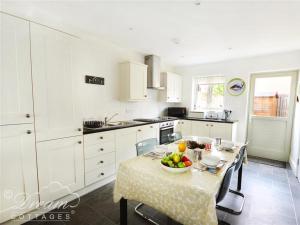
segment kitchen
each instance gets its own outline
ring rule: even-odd
[[[4,2],[1,9],[1,170],[1,222],[11,224],[38,224],[43,223],[58,224],[119,224],[119,204],[112,201],[112,191],[120,163],[137,157],[136,144],[148,139],[155,138],[162,144],[168,143],[168,136],[174,132],[180,132],[182,136],[194,136],[225,140],[244,144],[249,141],[249,149],[254,141],[249,140],[249,106],[251,101],[250,86],[252,74],[259,72],[282,71],[298,71],[300,67],[300,53],[298,49],[286,50],[282,53],[262,54],[250,57],[215,59],[208,63],[182,64],[186,57],[174,60],[171,55],[157,54],[149,50],[132,50],[124,39],[118,39],[124,46],[116,44],[117,40],[109,38],[113,31],[107,28],[106,38],[100,38],[92,33],[90,25],[86,25],[77,18],[78,28],[74,22],[69,25],[75,12],[81,8],[86,13],[94,7],[94,16],[101,12],[103,16],[110,10],[124,16],[124,24],[119,28],[121,32],[126,28],[127,38],[132,39],[141,31],[139,24],[133,25],[126,20],[127,13],[121,14],[122,7],[139,15],[136,10],[166,9],[165,3],[149,3],[149,8],[137,3],[115,3],[111,5],[99,2],[89,3],[65,3]],[[290,112],[294,131],[291,135],[288,154],[284,153],[275,158],[267,157],[267,165],[258,158],[250,159],[244,166],[244,171],[242,191],[246,196],[244,211],[240,216],[233,216],[228,213],[217,212],[218,218],[232,224],[242,224],[242,220],[259,224],[275,224],[274,217],[283,224],[299,224],[297,208],[299,184],[294,174],[298,167],[292,163],[299,156],[298,113],[299,103],[292,99],[296,106]],[[291,200],[281,204],[262,221],[259,210],[253,213],[253,208],[260,203],[256,197],[263,188],[275,188],[277,180],[282,188],[280,196],[268,199],[269,204],[277,203],[283,197]],[[70,201],[78,198],[81,200],[75,214],[60,221],[51,220],[46,212],[53,210],[42,206],[44,202]],[[219,114],[210,109],[201,114],[197,107],[204,104],[196,87],[213,86],[223,84],[221,103],[219,97],[210,102],[213,106],[207,108],[214,109],[217,104]],[[231,80],[237,77],[243,81],[245,85],[240,95],[233,95],[226,89]],[[193,12],[199,7],[206,7],[206,3],[197,4],[191,3],[176,3],[173,7]],[[128,202],[128,224],[148,224],[137,216]],[[180,47],[184,39],[168,38],[168,50]],[[278,162],[290,162],[293,170],[274,166]],[[299,8],[299,4],[289,3],[282,8],[292,10]],[[14,202],[9,196],[22,193],[22,201]],[[150,215],[156,219],[156,215],[163,216],[149,207]],[[29,207],[18,207],[27,203],[26,195],[31,197]],[[282,215],[278,212],[282,205],[287,215]],[[266,179],[271,177],[271,187],[267,186]],[[72,9],[65,17],[63,12],[68,8]],[[258,191],[253,190],[254,183],[258,184]],[[261,168],[261,171],[253,171],[255,167]],[[45,220],[41,219],[43,214],[48,216]],[[272,6],[274,11],[278,10],[277,6]],[[287,185],[294,188],[286,190]],[[249,212],[256,215],[250,217]],[[117,9],[114,4],[120,4]]]

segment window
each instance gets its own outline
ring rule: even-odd
[[[291,83],[291,76],[279,76],[277,77],[264,77],[255,79],[254,90],[253,110],[253,114],[257,116],[283,117],[288,117],[288,109],[290,93]]]
[[[193,92],[192,109],[195,111],[220,110],[224,109],[223,108],[224,88],[224,77],[218,76],[219,77],[213,76],[211,77],[195,77],[193,80]]]

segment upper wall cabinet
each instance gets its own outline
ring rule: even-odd
[[[36,136],[38,141],[74,136],[82,134],[82,124],[79,113],[76,94],[77,92],[75,88],[76,87],[72,61],[72,57],[74,44],[78,41],[75,37],[66,34],[46,27],[31,23],[32,59],[32,71],[34,91],[34,107],[36,119]]]
[[[163,97],[166,102],[170,102],[177,103],[182,101],[182,76],[174,73],[166,72],[162,74],[163,76],[163,86],[167,88],[166,89],[163,93]]]
[[[32,91],[31,75],[30,54],[30,45],[29,22],[18,18],[1,13],[1,56],[0,91],[1,89],[0,98],[0,125],[10,124],[31,123],[33,122],[33,114]]]
[[[121,94],[121,98],[122,100],[131,101],[138,101],[145,100],[147,97],[147,65],[139,63],[127,62],[120,64],[121,79],[120,84]]]

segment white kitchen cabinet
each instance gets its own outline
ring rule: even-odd
[[[158,139],[159,133],[159,125],[158,123],[156,124],[145,125],[137,127],[137,142],[140,142],[147,139],[153,138],[157,138],[159,144],[159,137]]]
[[[208,123],[207,122],[199,121],[192,121],[192,135],[197,136],[206,137],[210,137],[210,128]]]
[[[192,121],[192,135],[205,137],[216,138],[218,137],[224,139],[222,140],[227,140],[236,141],[236,123],[224,123],[216,122],[196,121]]]
[[[190,136],[192,133],[192,121],[186,120],[179,120],[175,126],[175,132],[182,132],[180,133],[184,136]]]
[[[147,65],[139,63],[131,62],[120,63],[121,80],[120,78],[121,99],[127,101],[138,101],[145,100],[147,97]]]
[[[163,93],[163,97],[166,102],[174,102],[174,103],[183,101],[182,100],[182,76],[174,73],[168,72],[164,72],[166,73],[162,73],[163,81],[163,86],[166,88],[164,92]]]
[[[66,34],[37,24],[31,23],[31,41],[33,89],[36,133],[37,141],[41,141],[74,136],[82,134],[82,121],[79,114],[78,103],[78,91],[76,88],[72,59],[73,47],[77,39],[72,36]]]
[[[34,129],[33,125],[29,124],[0,126],[0,175],[1,179],[0,186],[0,223],[25,213],[37,207],[39,203],[38,194],[38,190],[36,160]]]
[[[37,143],[37,152],[38,172],[39,182],[40,200],[43,202],[52,201],[72,193],[84,187],[84,166],[83,139],[81,135],[77,137],[73,137],[54,140],[41,142]]]
[[[85,167],[85,185],[89,185],[93,183],[97,182],[115,174],[116,164],[116,134],[115,136],[116,130],[111,130],[113,131],[108,131],[84,135],[84,145]]]
[[[120,162],[133,158],[137,156],[136,146],[137,140],[137,127],[131,127],[133,128],[129,128],[121,129],[116,131],[116,168],[118,168],[120,163]]]
[[[33,123],[33,111],[32,90],[31,75],[30,52],[30,43],[29,22],[15,17],[0,13],[1,27],[1,57],[0,88],[1,92],[0,97],[0,125],[10,124]]]

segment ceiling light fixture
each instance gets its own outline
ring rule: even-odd
[[[202,3],[198,0],[196,0],[194,4],[197,6],[200,6],[201,4]]]
[[[180,44],[180,40],[177,38],[172,38],[171,41],[175,44],[177,45]]]

